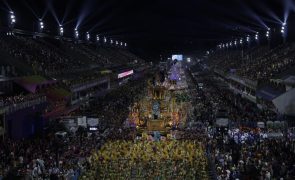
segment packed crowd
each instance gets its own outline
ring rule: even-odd
[[[123,129],[122,126],[128,115],[128,104],[131,104],[138,95],[141,89],[144,85],[144,80],[127,84],[108,94],[104,99],[103,103],[96,106],[97,110],[94,111],[103,117],[102,120],[101,125],[97,133],[93,133],[90,135],[85,131],[73,133],[69,133],[69,135],[59,139],[55,134],[54,128],[51,128],[49,133],[46,137],[14,141],[9,139],[1,140],[0,147],[0,177],[16,178],[39,179],[76,179],[84,171],[89,168],[89,163],[88,158],[95,149],[99,149],[104,142],[115,139],[130,140],[134,139],[134,131],[127,129]],[[14,98],[14,101],[18,101],[25,97]],[[58,128],[63,124],[57,124]],[[94,110],[91,106],[90,110]]]
[[[21,36],[0,36],[0,47],[3,51],[8,53],[11,57],[21,62],[26,64],[33,69],[33,73],[54,76],[61,74],[77,72],[84,69],[91,68],[95,66],[100,67],[106,67],[120,65],[124,64],[133,63],[135,59],[141,60],[131,53],[127,52],[127,50],[120,50],[112,48],[102,47],[97,47],[93,45],[89,44],[76,44],[72,42],[56,42],[53,40],[49,40],[40,38],[36,38]],[[2,71],[3,73],[7,71]]]
[[[31,101],[29,100],[34,100],[45,96],[41,94],[19,94],[17,95],[4,97],[0,97],[0,107],[14,105],[21,103]]]
[[[221,180],[244,179],[294,179],[295,175],[295,168],[294,159],[295,161],[294,141],[293,136],[289,136],[284,129],[275,129],[272,127],[257,128],[257,121],[265,122],[278,120],[278,116],[273,112],[265,110],[259,110],[255,104],[244,99],[239,95],[235,94],[222,86],[222,82],[217,81],[213,76],[207,74],[203,78],[199,78],[198,81],[205,85],[203,88],[196,92],[195,106],[196,108],[197,120],[208,124],[207,129],[207,151],[211,156],[213,167],[214,165],[216,178]],[[230,126],[218,128],[212,128],[214,123],[215,116],[218,109],[223,109],[228,113],[226,117],[231,120]]]
[[[209,56],[209,63],[214,67],[218,68],[227,73],[236,73],[240,76],[253,80],[263,81],[274,77],[279,74],[289,69],[294,67],[295,63],[295,53],[294,55],[295,44],[287,43],[271,49],[265,46],[248,49],[243,49],[239,50],[235,49],[223,50],[218,51]]]
[[[81,179],[95,179],[99,178],[106,179],[123,179],[140,178],[147,179],[145,178],[176,179],[193,179],[197,178],[202,179],[208,179],[206,170],[207,168],[207,161],[205,156],[204,149],[201,144],[196,141],[186,140],[175,140],[168,136],[168,139],[162,136],[160,141],[156,141],[151,137],[144,133],[140,139],[141,140],[131,141],[112,141],[107,143],[97,152],[92,155],[91,160],[91,167]]]

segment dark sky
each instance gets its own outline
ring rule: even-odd
[[[248,34],[254,34],[254,31],[264,31],[266,26],[277,26],[284,18],[285,11],[294,13],[294,0],[6,0],[2,0],[1,7],[2,15],[10,8],[15,12],[17,20],[16,28],[32,30],[38,17],[44,16],[43,20],[48,31],[56,34],[58,21],[64,25],[66,36],[72,36],[74,28],[79,24],[78,28],[81,34],[89,30],[91,34],[99,34],[128,43],[130,47],[135,48],[141,52],[152,53],[153,55],[170,52],[178,52],[203,49],[213,47],[219,42]]]

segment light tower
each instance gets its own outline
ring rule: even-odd
[[[79,39],[79,32],[77,28],[75,28],[74,33],[75,39]]]
[[[43,19],[39,19],[39,32],[42,32],[44,28],[44,24],[42,20]]]
[[[61,25],[59,25],[59,35],[62,36],[63,36],[64,32],[63,26]]]
[[[90,36],[89,32],[86,32],[86,40],[89,41],[90,40]]]
[[[14,13],[15,12],[11,11],[9,13],[9,27],[12,28],[13,28],[16,22],[16,18]]]
[[[98,34],[96,36],[96,41],[99,42],[100,40],[100,38]]]

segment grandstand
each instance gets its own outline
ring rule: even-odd
[[[0,179],[48,179],[52,180],[103,179],[134,179],[225,180],[248,179],[252,180],[295,179],[295,14],[295,3],[291,0],[278,1],[272,0],[258,2],[254,0],[200,1],[134,1],[126,2],[114,0],[104,1],[87,0],[65,1],[39,1],[27,0],[21,1],[0,1]]]

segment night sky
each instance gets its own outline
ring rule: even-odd
[[[43,17],[47,33],[57,34],[58,23],[64,24],[65,36],[72,37],[75,27],[78,27],[79,31],[83,38],[86,31],[93,35],[98,34],[128,43],[130,48],[136,49],[137,52],[154,56],[158,56],[163,53],[182,52],[197,50],[203,50],[214,47],[217,43],[248,34],[253,34],[257,31],[264,31],[267,26],[279,26],[286,16],[290,14],[294,14],[295,4],[293,0],[181,0],[77,0],[2,0],[1,7],[1,16],[5,17],[10,8],[15,12],[17,21],[16,28],[29,30],[30,32],[36,25],[37,19]],[[6,20],[2,18],[2,23]]]

